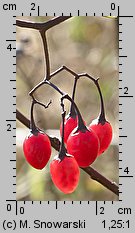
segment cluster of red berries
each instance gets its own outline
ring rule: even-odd
[[[105,114],[103,100],[100,88],[98,82],[98,80],[94,80],[94,84],[95,83],[99,92],[101,103],[101,112],[98,118],[92,121],[92,123],[87,127],[83,119],[77,106],[74,101],[75,87],[76,83],[75,81],[72,98],[67,95],[63,93],[61,98],[62,116],[62,123],[60,127],[61,138],[62,138],[59,154],[54,158],[50,164],[50,171],[53,183],[55,184],[58,189],[67,194],[73,192],[76,188],[79,181],[80,171],[79,166],[84,168],[92,164],[96,159],[100,155],[108,148],[111,142],[112,138],[112,128],[109,122],[105,118]],[[48,136],[43,132],[42,132],[36,127],[33,116],[33,108],[35,103],[33,100],[31,110],[31,132],[24,141],[23,146],[24,154],[28,163],[32,166],[37,169],[43,169],[49,161],[51,154],[51,144]],[[71,103],[70,113],[65,117],[64,103],[64,99],[68,99]],[[48,82],[49,85],[58,90],[58,87],[55,88],[55,85]],[[61,91],[58,92],[62,93]]]

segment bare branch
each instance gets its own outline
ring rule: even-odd
[[[70,16],[58,16],[60,17],[56,17],[46,22],[40,23],[38,22],[34,22],[19,20],[17,18],[16,22],[16,26],[28,28],[39,30],[47,30],[57,25],[62,22],[63,22],[68,19],[72,17]]]
[[[48,80],[49,80],[50,76],[50,66],[49,55],[47,42],[46,33],[44,32],[47,32],[43,29],[44,30],[40,30],[40,34],[42,39],[44,51],[44,58],[46,66],[46,74],[45,77],[46,75],[45,79]]]

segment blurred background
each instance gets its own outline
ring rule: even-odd
[[[94,17],[73,17],[47,31],[47,38],[49,49],[50,63],[52,72],[59,68],[60,66],[65,65],[74,71],[78,73],[86,72],[96,78],[100,77],[100,84],[103,94],[106,112],[106,117],[113,127],[113,140],[108,150],[98,158],[91,166],[96,169],[104,176],[118,184],[118,133],[118,51],[118,21],[114,18]],[[22,148],[23,142],[29,131],[23,124],[17,121],[17,182],[17,200],[95,200],[118,200],[118,197],[97,182],[92,180],[84,171],[81,171],[80,182],[75,192],[69,195],[66,195],[59,191],[52,183],[49,170],[50,160],[46,167],[41,171],[35,169],[28,165],[24,157]],[[36,30],[17,27],[17,41],[16,45],[17,63],[17,109],[21,112],[28,118],[30,118],[30,112],[31,100],[28,94],[30,90],[44,78],[45,70],[42,42],[39,34]],[[45,104],[52,100],[52,104],[46,110],[39,106],[35,106],[35,115],[36,123],[38,127],[45,130],[49,135],[53,135],[60,138],[59,131],[61,120],[61,110],[59,102],[60,98],[59,94],[48,86],[44,86],[36,90],[35,97]],[[99,95],[93,83],[85,78],[81,78],[78,82],[75,99],[75,101],[80,110],[85,121],[88,124],[99,115],[100,107]],[[71,95],[74,77],[64,71],[62,73],[52,78],[51,81],[63,90]],[[45,22],[53,17],[18,17],[18,19],[39,22]],[[66,102],[66,106],[67,114],[70,106],[69,102]],[[52,149],[52,159],[58,152]]]

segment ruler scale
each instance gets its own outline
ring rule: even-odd
[[[66,230],[73,233],[77,228],[86,233],[91,231],[110,232],[135,232],[135,222],[134,185],[135,181],[134,154],[134,111],[135,107],[134,98],[134,78],[133,74],[134,64],[133,50],[134,46],[134,41],[135,15],[133,15],[134,3],[130,3],[118,1],[118,4],[110,1],[102,1],[102,3],[96,0],[91,4],[88,0],[87,4],[77,3],[77,8],[74,6],[69,7],[69,2],[63,6],[62,2],[58,5],[54,3],[46,4],[42,1],[28,2],[24,0],[23,2],[13,1],[0,1],[0,15],[1,37],[0,41],[1,75],[1,91],[0,95],[1,107],[1,135],[0,133],[1,149],[0,180],[1,186],[0,215],[0,233],[6,230],[11,231],[37,232],[43,229],[46,232],[52,231],[56,232]],[[69,201],[50,201],[46,202],[42,201],[16,201],[16,16],[40,16],[44,16],[68,16],[118,16],[119,20],[119,135],[119,202],[107,201]]]

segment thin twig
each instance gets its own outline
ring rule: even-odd
[[[62,22],[63,22],[68,19],[72,17],[70,16],[58,16],[60,17],[56,17],[46,22],[40,22],[42,23],[36,22],[26,21],[17,19],[16,22],[16,26],[28,28],[39,30],[43,30],[41,29],[47,30],[57,25]]]
[[[47,41],[46,35],[46,31],[43,29],[44,30],[40,30],[40,34],[42,39],[44,51],[44,59],[46,66],[46,72],[45,79],[48,80],[49,80],[50,76],[50,66],[49,55]]]

